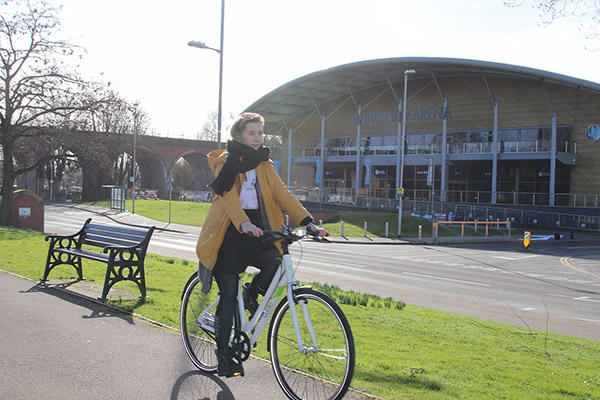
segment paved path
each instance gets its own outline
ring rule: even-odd
[[[281,399],[285,398],[276,382],[269,363],[254,359],[245,362],[246,377],[223,379],[197,371],[187,359],[177,332],[158,327],[124,314],[117,313],[101,305],[56,289],[42,289],[34,282],[0,272],[0,320],[2,324],[2,338],[0,342],[0,399],[26,399],[103,399],[217,399],[221,400],[236,399]],[[351,393],[345,398],[352,399],[364,398]]]

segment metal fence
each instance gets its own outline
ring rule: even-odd
[[[440,202],[438,195],[423,199],[425,193],[416,192],[414,197],[409,197],[411,192],[406,191],[403,203],[403,212],[431,215],[438,215],[440,219],[448,219],[474,221],[509,221],[515,224],[532,227],[563,228],[600,231],[600,216],[581,215],[573,213],[560,213],[548,211],[519,208],[507,208],[500,205],[467,204]],[[382,211],[397,212],[399,203],[397,198],[377,197],[377,189],[360,189],[358,195],[350,188],[300,188],[296,187],[290,189],[299,200],[328,206],[337,205],[353,208],[366,209],[370,211],[378,210]],[[570,194],[564,196],[582,196]]]
[[[547,140],[537,140],[533,141],[498,141],[498,145],[497,152],[502,153],[543,152],[549,152],[551,149],[551,141]],[[492,153],[493,145],[491,142],[463,142],[459,143],[447,143],[447,153],[452,154],[469,154]],[[406,154],[442,154],[442,145],[438,143],[421,144],[407,143],[406,148]],[[396,146],[395,145],[379,145],[367,146],[361,145],[360,150],[361,155],[387,155],[396,154]],[[324,149],[327,156],[343,156],[356,155],[357,150],[355,146],[329,146]],[[303,157],[317,157],[321,155],[321,147],[308,147],[294,149],[293,155]],[[577,152],[577,144],[573,141],[558,141],[557,146],[557,151],[576,154]]]
[[[345,188],[331,187],[321,189],[317,187],[291,187],[292,192],[302,200],[317,202],[322,201],[356,206],[367,207],[372,203],[375,208],[384,203],[383,208],[390,208],[384,204],[390,204],[393,209],[393,202],[397,202],[395,188],[365,188],[359,189],[357,194],[354,188]],[[496,196],[496,204],[532,206],[549,206],[550,193],[530,192],[507,192],[497,191]],[[600,204],[600,194],[555,193],[555,206],[585,208],[598,208]],[[458,203],[491,204],[493,192],[489,191],[463,191],[447,190],[447,202]],[[428,189],[405,189],[404,195],[405,201],[441,201],[440,191]],[[321,192],[323,193],[323,200],[320,200]]]
[[[516,209],[476,205],[465,205],[434,202],[417,202],[412,206],[405,204],[403,208],[413,212],[433,215],[438,214],[449,219],[473,221],[509,221],[518,225],[530,227],[563,228],[596,231],[600,231],[600,217],[596,216],[592,216],[550,212],[535,210]]]

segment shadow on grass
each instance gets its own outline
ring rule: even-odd
[[[387,373],[389,374],[366,372],[361,372],[361,378],[367,381],[374,382],[378,384],[393,384],[394,387],[398,387],[399,385],[409,387],[415,389],[423,389],[437,392],[442,390],[443,386],[439,383],[425,377],[418,376],[414,373],[410,375]]]
[[[122,319],[132,325],[136,324],[133,317],[130,313],[113,308],[110,304],[105,305],[99,301],[69,290],[69,287],[79,280],[75,280],[50,286],[38,283],[33,286],[29,289],[20,293],[44,293],[87,309],[90,311],[90,315],[82,315],[83,319],[114,317]],[[137,301],[143,303],[145,299],[140,299]]]
[[[174,384],[171,393],[171,400],[191,399],[208,400],[234,400],[235,398],[228,386],[219,378],[214,375],[195,370],[187,372],[180,376]]]

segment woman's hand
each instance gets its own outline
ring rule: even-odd
[[[308,230],[318,233],[319,238],[320,237],[323,237],[328,235],[328,233],[324,228],[320,228],[315,225],[316,224],[310,223],[306,226]]]
[[[262,229],[253,224],[249,221],[244,221],[241,225],[242,232],[247,233],[252,233],[253,236],[258,237],[262,236],[264,234],[263,233]]]

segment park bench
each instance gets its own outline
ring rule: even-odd
[[[155,228],[154,226],[146,229],[135,229],[96,224],[92,224],[89,217],[79,232],[72,235],[47,235],[45,240],[50,242],[47,259],[42,282],[46,281],[51,270],[58,265],[67,264],[72,266],[76,269],[79,281],[83,279],[81,259],[84,258],[106,263],[107,269],[101,299],[105,300],[110,289],[115,283],[126,280],[135,282],[140,289],[141,297],[146,297],[146,289],[144,267],[145,256],[149,242]],[[81,245],[87,245],[104,248],[101,252],[83,249]]]

